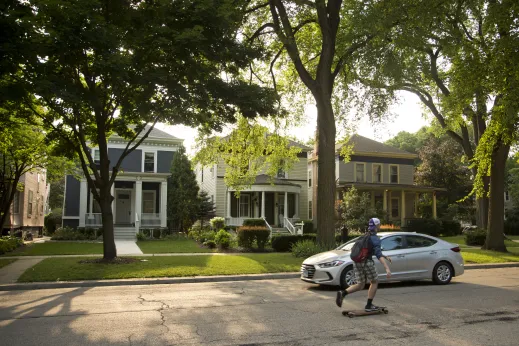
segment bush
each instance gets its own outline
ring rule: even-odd
[[[442,229],[440,220],[424,218],[422,219],[409,219],[404,231],[421,233],[430,235],[435,237],[439,236]]]
[[[259,250],[263,250],[267,242],[270,235],[270,231],[266,227],[254,226],[242,226],[237,229],[238,239],[238,245],[247,249],[252,249],[255,241]]]
[[[513,209],[508,210],[506,214],[506,219],[504,223],[504,233],[507,235],[519,235],[519,209],[515,208],[511,208]]]
[[[210,240],[214,241],[216,233],[213,231],[207,231],[200,234],[197,241],[200,243],[205,243],[205,242]]]
[[[210,220],[211,227],[215,230],[219,230],[224,228],[225,226],[225,219],[222,217],[215,217]]]
[[[58,228],[55,232],[53,236],[52,235],[51,240],[92,240],[85,233],[85,231],[77,230],[75,230],[69,227],[65,227],[61,228]]]
[[[5,253],[10,252],[23,245],[23,241],[19,238],[7,236],[5,236],[0,238],[0,255]]]
[[[467,232],[465,236],[466,242],[467,245],[478,246],[483,246],[486,240],[486,238],[487,232],[483,229],[476,229],[476,230],[469,232]]]
[[[62,209],[58,208],[53,210],[52,211],[52,212],[46,215],[44,219],[44,226],[46,231],[48,235],[52,235],[58,227],[60,227],[62,223]]]
[[[221,249],[228,249],[230,245],[231,237],[229,233],[223,229],[220,230],[220,231],[216,233],[215,238],[215,242],[217,246]]]
[[[302,220],[303,224],[304,222],[303,229],[303,234],[311,234],[316,232],[314,232],[314,228],[313,221],[312,220]]]
[[[243,222],[243,226],[249,226],[264,227],[266,226],[265,221],[266,220],[260,219],[245,219]]]
[[[143,231],[139,231],[136,236],[137,240],[139,241],[143,241],[147,239],[147,237],[141,232]]]
[[[315,242],[316,238],[316,234],[307,234],[303,235],[278,235],[272,237],[272,247],[275,251],[280,252],[289,252],[293,244],[299,241],[304,240],[310,240]]]
[[[306,258],[314,255],[324,251],[319,245],[314,242],[316,241],[308,240],[301,240],[293,244],[291,249],[292,253],[295,257]]]
[[[460,222],[452,220],[442,220],[441,223],[441,234],[444,236],[452,236],[461,235],[462,231]]]
[[[208,247],[208,248],[213,249],[215,248],[217,244],[216,243],[214,240],[208,240],[206,241],[202,244]]]
[[[401,230],[401,228],[400,226],[396,226],[391,224],[383,224],[385,225],[381,225],[380,230],[382,232],[397,232]]]

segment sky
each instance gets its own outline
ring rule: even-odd
[[[366,116],[356,124],[357,134],[382,142],[394,137],[399,131],[415,132],[424,126],[430,124],[430,119],[425,117],[421,103],[415,95],[401,91],[399,104],[392,106],[390,111],[397,116],[382,124],[373,125]],[[288,133],[303,143],[314,136],[317,116],[317,112],[314,105],[309,105],[305,107],[306,121],[300,126],[295,126],[289,129]],[[158,128],[178,138],[184,139],[184,145],[189,156],[194,156],[194,147],[197,129],[182,125],[178,125],[170,126],[162,124],[156,124]]]

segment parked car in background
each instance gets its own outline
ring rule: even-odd
[[[392,275],[388,281],[382,264],[374,257],[380,282],[431,279],[437,284],[448,284],[454,276],[458,276],[464,274],[464,263],[459,246],[425,234],[400,232],[382,232],[377,234],[381,240],[381,247],[384,255],[391,257],[392,261],[390,267]],[[350,257],[351,249],[357,239],[353,239],[334,250],[311,256],[304,261],[301,268],[301,280],[312,283],[326,285],[336,285],[345,288],[356,283],[353,268],[353,262]]]

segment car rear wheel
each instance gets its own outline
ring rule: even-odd
[[[342,289],[345,289],[357,283],[355,279],[355,273],[353,267],[352,265],[348,266],[342,271],[340,279],[340,285]]]
[[[435,284],[443,285],[447,284],[451,281],[453,274],[453,269],[451,265],[447,262],[439,262],[434,268],[432,278]]]

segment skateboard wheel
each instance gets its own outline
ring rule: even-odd
[[[344,310],[342,313],[343,316],[346,316],[347,314],[346,310],[345,312]]]
[[[349,319],[350,318],[353,318],[355,316],[352,314],[348,314]]]
[[[388,310],[383,310],[384,314],[388,314]]]

